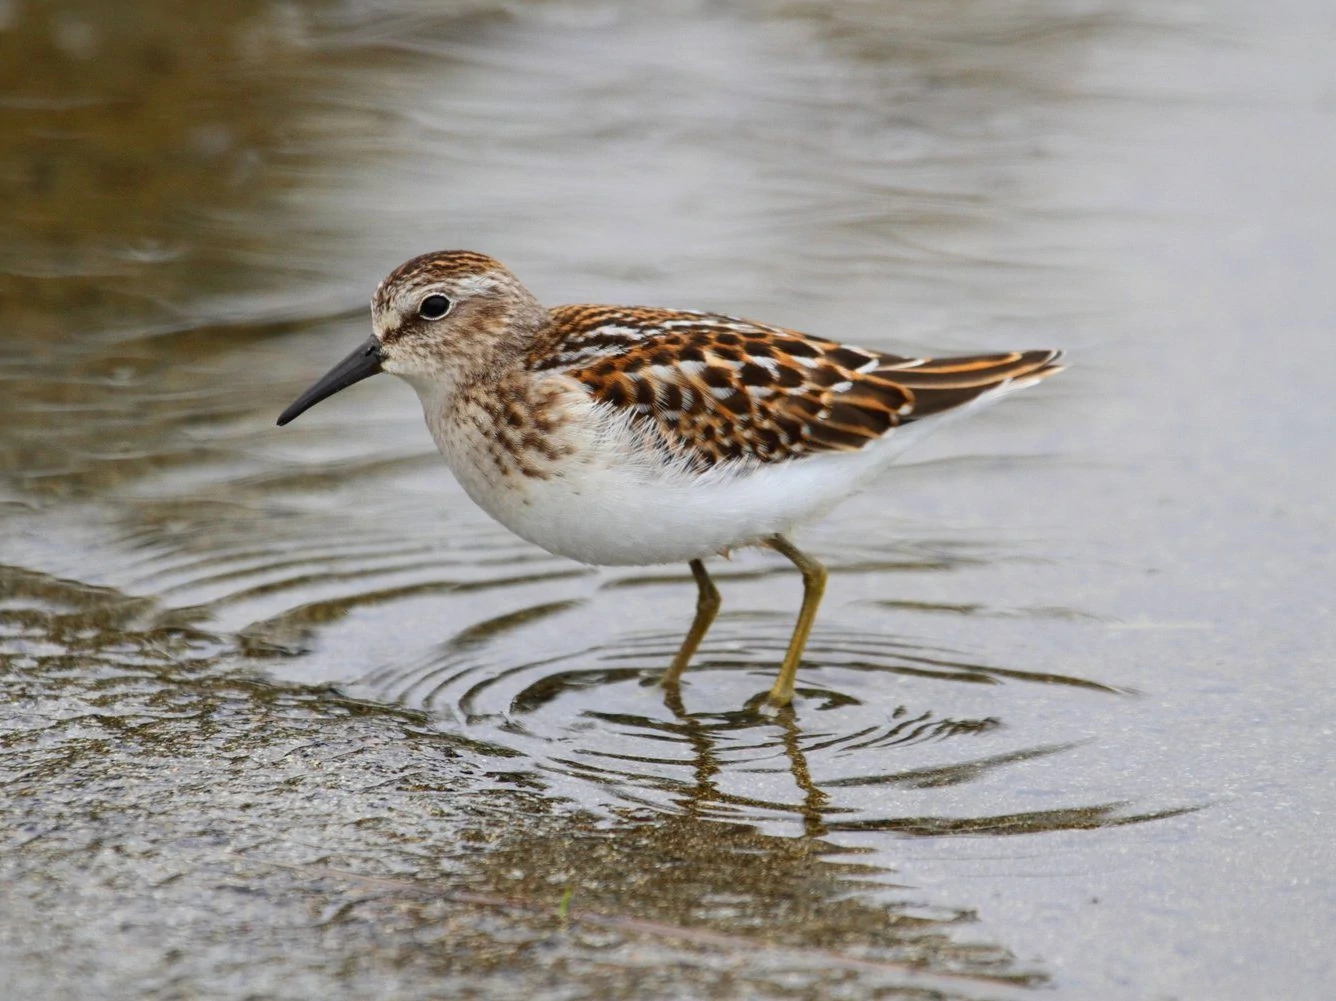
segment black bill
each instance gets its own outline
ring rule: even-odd
[[[306,391],[279,416],[276,424],[283,426],[317,403],[347,387],[381,372],[382,355],[380,342],[373,336],[348,355]]]

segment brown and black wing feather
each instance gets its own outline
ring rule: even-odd
[[[633,307],[569,306],[552,310],[554,339],[530,359],[533,369],[561,371],[585,384],[597,401],[629,412],[663,447],[696,469],[736,460],[776,462],[824,452],[858,450],[899,426],[961,408],[990,390],[1011,382],[1031,383],[1058,371],[1059,351],[1044,350],[934,359],[905,358],[856,348],[790,330],[714,314]]]

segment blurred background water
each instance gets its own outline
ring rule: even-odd
[[[1256,4],[1080,0],[674,3],[317,0],[210,4],[0,1],[0,996],[61,998],[786,997],[1328,998],[1333,984],[1332,713],[1336,324],[1336,10],[1316,0]],[[378,280],[408,255],[462,246],[499,256],[546,302],[611,301],[721,309],[884,350],[943,352],[1055,346],[1069,350],[1070,372],[940,437],[802,537],[833,571],[792,714],[758,715],[744,706],[769,684],[799,598],[797,577],[780,558],[758,551],[719,565],[725,607],[677,701],[652,686],[690,618],[695,592],[684,567],[592,571],[522,544],[473,508],[435,455],[410,391],[388,379],[357,387],[280,432],[277,411],[368,332],[365,302]]]

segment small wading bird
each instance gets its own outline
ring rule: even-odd
[[[790,528],[825,512],[859,488],[927,431],[1059,371],[1059,351],[1043,350],[936,359],[906,358],[858,348],[774,326],[701,311],[574,304],[547,309],[497,260],[471,251],[444,251],[417,256],[389,274],[371,300],[374,334],[295,401],[277,420],[283,426],[317,402],[380,371],[399,375],[416,390],[437,448],[472,500],[515,534],[553,553],[598,566],[688,563],[699,589],[696,615],[663,681],[675,685],[716,615],[721,599],[702,561],[742,546],[768,546],[793,562],[802,574],[805,595],[769,703],[782,707],[792,700],[796,672],[825,587],[826,569],[787,539]]]

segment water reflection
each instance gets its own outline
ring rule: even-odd
[[[429,717],[319,689],[275,686],[249,678],[245,653],[224,637],[162,624],[152,601],[12,567],[0,569],[0,693],[0,767],[12,799],[0,823],[8,885],[57,914],[45,933],[64,949],[86,949],[90,917],[69,928],[52,873],[102,873],[80,892],[95,914],[171,937],[170,915],[206,902],[214,921],[273,919],[286,901],[301,901],[312,915],[285,915],[274,934],[290,958],[315,914],[321,935],[389,970],[411,959],[413,968],[465,979],[487,975],[491,955],[513,956],[514,943],[547,943],[525,967],[531,977],[559,961],[563,977],[614,998],[643,994],[645,970],[670,979],[673,990],[709,989],[723,969],[750,992],[793,987],[829,992],[854,983],[862,996],[996,997],[1046,984],[1043,966],[1020,959],[980,929],[974,907],[936,902],[933,892],[907,885],[885,861],[838,844],[839,833],[878,830],[910,835],[1034,833],[1151,819],[1107,806],[962,819],[914,814],[872,820],[842,790],[882,786],[908,793],[958,785],[1068,748],[1042,745],[985,757],[953,754],[949,764],[861,775],[874,758],[995,732],[996,720],[944,719],[899,707],[879,726],[842,734],[837,717],[858,707],[858,699],[809,688],[795,710],[691,710],[699,683],[663,692],[637,667],[552,675],[548,690],[531,676],[499,725],[440,730]],[[534,753],[507,747],[584,701],[570,727],[582,742],[546,754],[547,777],[568,766],[584,781],[633,789],[604,816],[556,807],[548,781],[530,782]],[[444,645],[456,657],[581,607],[568,601],[478,623]],[[250,901],[241,919],[215,894],[220,877]],[[770,816],[795,819],[801,832],[766,834],[755,821]],[[91,825],[83,813],[90,800],[117,804],[112,819]],[[602,708],[622,685],[641,714]],[[488,705],[487,682],[475,679],[458,701]],[[708,680],[747,672],[706,666]],[[831,778],[837,760],[856,774]]]
[[[783,614],[723,614],[682,684],[663,689],[659,682],[680,638],[674,630],[624,632],[599,645],[579,646],[569,639],[588,635],[607,603],[568,599],[528,606],[466,626],[420,661],[387,666],[368,675],[353,690],[376,699],[425,708],[488,748],[517,753],[557,792],[610,817],[629,804],[664,814],[767,824],[771,830],[812,835],[873,829],[918,834],[1039,832],[1105,826],[1170,815],[1107,802],[1033,811],[997,810],[995,797],[974,801],[975,815],[937,814],[971,802],[945,793],[1070,750],[1076,743],[1025,743],[1025,721],[1005,722],[1017,701],[999,701],[992,693],[999,685],[1028,684],[1067,691],[1068,712],[1079,714],[1089,698],[1118,698],[1118,690],[1085,677],[988,665],[883,632],[817,628],[799,678],[796,711],[770,713],[762,703],[784,645]],[[626,591],[613,588],[610,601],[623,600]]]
[[[564,897],[574,923],[589,915],[618,938],[625,934],[651,935],[655,941],[694,940],[720,951],[755,990],[786,986],[829,990],[856,971],[861,990],[879,993],[892,989],[914,997],[917,990],[948,998],[1008,996],[1007,987],[1040,987],[1048,980],[1043,972],[994,943],[968,934],[976,919],[969,909],[937,905],[817,836],[796,840],[766,836],[747,825],[707,822],[687,814],[582,831],[569,840],[522,838],[486,856],[469,882],[515,901],[547,901]]]

